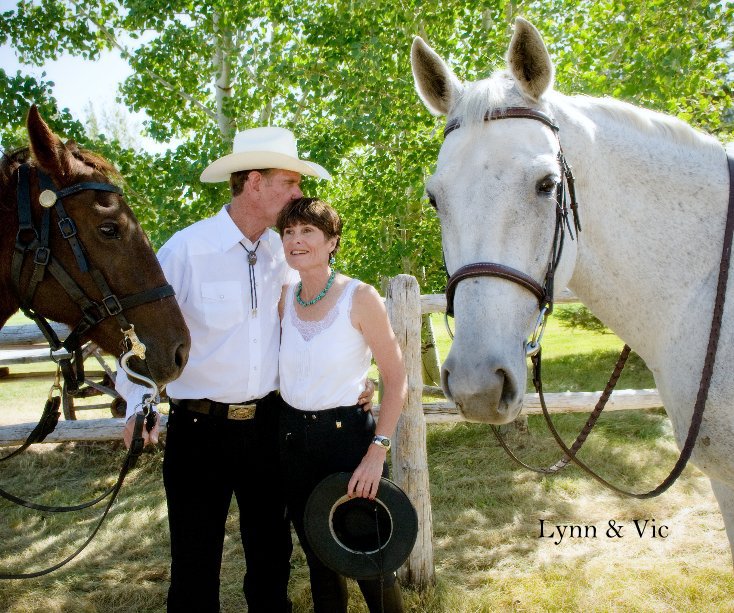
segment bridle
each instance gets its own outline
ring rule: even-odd
[[[600,415],[615,386],[630,352],[629,345],[624,346],[611,377],[595,408],[571,447],[567,446],[553,424],[543,396],[541,372],[541,340],[548,317],[553,309],[554,275],[562,253],[565,231],[574,238],[568,219],[568,210],[572,212],[577,236],[581,229],[572,173],[561,148],[558,125],[547,115],[534,109],[523,107],[506,107],[487,112],[484,117],[485,121],[513,118],[523,118],[539,121],[550,128],[558,141],[559,149],[558,158],[563,176],[557,187],[555,209],[555,230],[548,267],[543,285],[525,273],[499,263],[481,262],[465,265],[457,270],[449,277],[446,290],[447,316],[453,316],[453,300],[458,283],[469,278],[484,276],[501,278],[521,286],[538,298],[539,314],[535,330],[530,341],[526,343],[526,353],[533,363],[533,384],[538,395],[546,422],[554,438],[564,453],[563,457],[548,468],[534,468],[520,461],[507,446],[496,427],[492,428],[501,445],[515,461],[524,467],[543,474],[552,474],[562,469],[572,461],[600,483],[619,494],[639,499],[652,498],[666,491],[682,473],[690,458],[699,432],[714,368],[721,328],[734,233],[734,157],[727,155],[730,190],[720,265],[710,331],[699,387],[688,433],[680,456],[668,476],[652,490],[640,493],[624,490],[606,481],[578,458],[577,454]],[[461,126],[460,121],[455,119],[446,124],[444,137]]]
[[[143,429],[152,430],[156,421],[155,404],[159,401],[157,385],[153,380],[129,370],[127,362],[133,355],[145,363],[145,349],[124,314],[127,309],[175,295],[173,288],[168,284],[121,298],[114,294],[100,271],[90,265],[73,220],[66,212],[62,202],[64,198],[88,190],[122,194],[122,190],[115,185],[99,182],[82,182],[57,190],[49,177],[36,168],[39,184],[39,202],[43,210],[39,229],[32,223],[30,189],[30,166],[26,163],[18,167],[17,197],[19,226],[11,266],[11,277],[22,311],[37,324],[49,343],[52,357],[60,366],[40,420],[23,445],[0,460],[5,461],[21,452],[34,443],[42,441],[58,423],[60,398],[52,393],[59,388],[59,370],[63,373],[68,393],[74,393],[84,380],[82,346],[82,336],[107,318],[114,317],[120,326],[124,349],[120,358],[120,367],[155,391],[145,396],[140,411],[136,411],[131,444],[114,485],[93,499],[83,503],[69,506],[42,505],[25,500],[0,489],[0,496],[15,504],[43,512],[60,513],[75,511],[91,507],[110,497],[100,518],[83,544],[63,560],[43,570],[25,573],[0,573],[0,580],[35,578],[49,573],[65,565],[81,553],[96,535],[109,512],[121,488],[126,475],[135,465],[144,448]],[[62,343],[46,319],[33,308],[32,303],[36,291],[47,271],[51,274],[82,311],[82,318]],[[59,231],[71,248],[80,271],[90,275],[102,298],[99,302],[89,297],[50,252],[51,208],[57,213]],[[32,255],[33,269],[27,287],[21,288],[22,270],[27,257]]]
[[[446,288],[447,316],[454,316],[454,297],[457,286],[461,281],[476,277],[498,277],[519,285],[534,295],[538,300],[539,313],[534,333],[526,346],[526,355],[532,355],[538,352],[546,322],[553,309],[554,297],[554,276],[562,254],[566,231],[574,240],[574,232],[568,220],[569,209],[573,215],[575,232],[578,233],[581,229],[572,171],[563,153],[558,135],[559,127],[548,115],[535,109],[524,107],[507,107],[488,111],[484,117],[485,121],[520,118],[538,121],[550,128],[555,136],[558,143],[559,151],[557,157],[561,171],[561,179],[556,187],[555,208],[555,230],[549,260],[544,280],[542,285],[528,274],[501,263],[487,262],[472,263],[461,267],[449,277]],[[444,137],[461,126],[460,120],[456,118],[448,122],[444,130]]]
[[[63,199],[83,191],[89,190],[122,194],[121,188],[112,184],[99,182],[82,182],[57,190],[49,177],[39,169],[36,169],[39,185],[39,202],[43,210],[39,229],[34,226],[31,213],[30,182],[30,165],[26,163],[18,167],[17,201],[19,225],[11,265],[11,275],[15,293],[24,314],[35,322],[48,341],[52,357],[60,365],[68,392],[74,394],[84,379],[81,339],[85,333],[110,317],[116,318],[126,343],[134,329],[125,316],[125,311],[143,304],[174,296],[174,289],[168,284],[120,298],[113,293],[103,274],[89,262],[75,223],[63,207]],[[60,340],[47,320],[32,307],[36,291],[47,272],[52,275],[67,294],[80,308],[82,317],[64,341]],[[53,255],[49,246],[52,208],[56,213],[59,232],[74,254],[79,270],[90,276],[99,291],[102,300],[97,301],[88,296]],[[28,284],[23,289],[21,281],[23,265],[32,260],[33,268]],[[71,366],[75,362],[76,372]]]

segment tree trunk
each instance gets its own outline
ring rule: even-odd
[[[440,386],[440,361],[437,348],[435,344],[435,338],[431,319],[429,314],[422,317],[421,334],[421,347],[422,371],[423,381],[425,385],[436,386]]]
[[[224,107],[226,99],[232,97],[231,70],[231,58],[233,50],[231,29],[222,23],[222,14],[216,10],[213,15],[213,22],[215,55],[213,60],[217,76],[215,83],[216,115],[219,128],[225,140],[230,141],[233,137],[235,126],[233,119],[227,115]]]

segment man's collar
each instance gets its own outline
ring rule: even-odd
[[[228,209],[228,205],[225,205],[216,216],[217,222],[220,228],[219,233],[222,247],[225,251],[238,243],[242,243],[244,241],[248,243],[253,244],[242,232],[235,223],[229,213]],[[267,227],[255,242],[261,241],[269,244],[273,234]]]

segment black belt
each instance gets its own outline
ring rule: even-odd
[[[252,400],[246,403],[236,403],[230,404],[217,402],[207,399],[171,399],[172,404],[176,407],[185,410],[214,417],[224,418],[232,420],[249,420],[255,417],[257,405],[262,399]]]
[[[332,421],[340,419],[348,419],[362,416],[365,412],[363,406],[358,404],[354,405],[336,407],[328,409],[312,411],[307,411],[298,409],[290,405],[281,398],[282,406],[289,415],[303,421]]]

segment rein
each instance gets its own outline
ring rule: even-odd
[[[39,423],[19,448],[0,459],[4,461],[20,453],[33,443],[41,441],[54,430],[59,418],[60,390],[60,377],[62,373],[69,392],[74,394],[84,380],[82,349],[82,336],[104,320],[114,316],[120,326],[126,351],[120,359],[120,366],[131,376],[139,379],[154,390],[154,394],[146,396],[141,412],[137,412],[131,445],[115,484],[106,491],[88,502],[69,506],[47,506],[28,501],[0,489],[0,496],[15,504],[36,510],[55,513],[76,511],[94,506],[109,496],[109,500],[101,517],[88,538],[73,554],[45,570],[22,574],[0,573],[0,580],[32,578],[47,574],[63,566],[81,553],[96,535],[118,494],[127,473],[134,466],[144,447],[142,429],[152,430],[156,421],[155,404],[158,400],[157,387],[153,381],[130,370],[126,363],[133,355],[144,361],[146,348],[138,339],[123,311],[174,295],[174,289],[168,284],[121,298],[113,293],[101,272],[90,265],[73,220],[66,212],[62,202],[64,198],[86,190],[123,194],[119,187],[107,183],[83,182],[58,190],[44,173],[37,169],[40,192],[39,201],[43,211],[39,230],[32,223],[30,189],[30,166],[26,163],[19,166],[17,196],[19,226],[11,266],[12,282],[22,311],[37,324],[49,343],[52,359],[58,364],[56,376]],[[62,343],[44,316],[36,312],[32,305],[35,292],[47,273],[51,274],[82,311],[82,318]],[[81,272],[90,275],[101,296],[101,304],[90,298],[52,254],[50,248],[51,208],[55,210],[61,235],[69,244]],[[22,289],[21,276],[27,256],[32,256],[33,268],[28,285]]]
[[[553,279],[562,251],[565,231],[568,230],[572,241],[574,237],[567,219],[569,208],[573,215],[576,234],[581,231],[572,171],[565,159],[558,135],[559,127],[549,116],[537,110],[523,107],[510,107],[487,112],[484,117],[485,121],[513,118],[523,118],[539,121],[551,129],[558,140],[559,150],[558,158],[563,177],[557,188],[555,231],[547,270],[543,285],[525,273],[499,263],[485,262],[473,263],[462,267],[449,277],[446,290],[447,316],[453,316],[454,310],[453,304],[456,286],[465,279],[482,276],[498,277],[512,282],[526,289],[538,299],[539,315],[535,330],[526,347],[526,353],[531,359],[533,367],[533,383],[539,398],[545,419],[552,434],[565,456],[548,468],[534,468],[522,462],[508,447],[496,427],[492,426],[493,432],[510,457],[524,467],[543,474],[557,473],[572,461],[600,483],[620,494],[641,499],[654,497],[667,490],[681,474],[691,456],[701,424],[713,372],[721,329],[722,317],[729,271],[734,223],[734,159],[727,154],[730,184],[729,202],[716,295],[707,350],[696,401],[687,437],[679,458],[668,476],[656,488],[644,493],[636,493],[623,490],[605,480],[580,460],[576,456],[602,412],[617,382],[630,352],[629,346],[624,346],[611,377],[594,410],[571,447],[566,446],[553,424],[544,399],[541,372],[542,353],[540,343],[547,319],[553,308]],[[445,126],[444,137],[460,127],[460,120],[454,119]],[[564,189],[564,178],[568,189]]]

